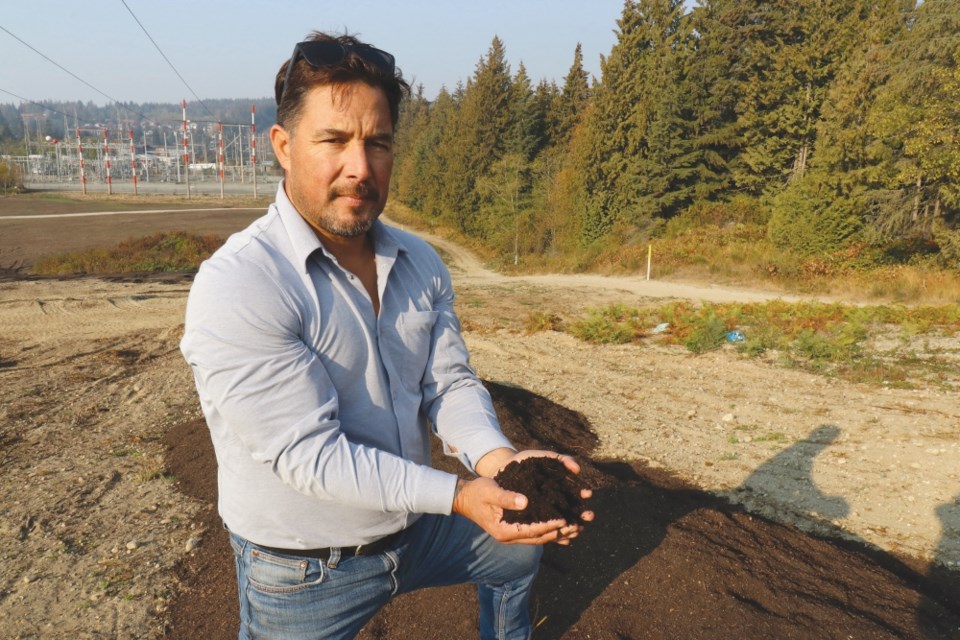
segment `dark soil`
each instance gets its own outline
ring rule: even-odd
[[[553,449],[576,456],[583,469],[582,480],[595,491],[588,504],[597,517],[571,547],[547,546],[532,604],[537,638],[646,639],[754,638],[759,639],[960,639],[960,585],[955,574],[896,558],[856,542],[839,542],[820,539],[746,513],[659,471],[642,466],[590,458],[597,441],[583,417],[521,389],[488,383],[506,434],[520,447]],[[208,531],[200,548],[179,567],[186,589],[172,606],[167,638],[217,640],[237,638],[237,600],[232,555],[216,512],[216,463],[205,424],[197,421],[178,425],[167,434],[168,466],[184,492],[206,503],[202,521]],[[457,639],[475,637],[477,609],[474,588],[463,585],[409,593],[393,601],[361,632],[361,638],[397,640]],[[454,463],[437,453],[438,467],[454,470]]]
[[[569,472],[561,461],[555,458],[538,457],[508,464],[493,478],[502,488],[522,494],[528,498],[528,506],[522,510],[504,510],[502,522],[526,524],[542,522],[558,519],[565,520],[569,523],[578,523],[585,508],[580,492],[586,486]]]

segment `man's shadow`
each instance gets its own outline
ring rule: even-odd
[[[826,523],[849,514],[849,505],[843,497],[824,494],[813,481],[813,466],[815,459],[829,447],[842,433],[836,425],[822,425],[801,440],[781,451],[755,469],[741,485],[730,494],[731,502],[742,504],[752,511],[768,515],[771,508],[770,502],[775,502],[781,512],[785,507],[795,514]]]
[[[918,611],[918,623],[921,629],[931,637],[935,634],[943,633],[943,628],[948,626],[954,633],[949,637],[960,638],[960,627],[954,627],[942,619],[949,613],[944,611],[943,603],[954,603],[954,614],[960,613],[960,566],[949,569],[947,562],[956,562],[960,557],[960,493],[950,502],[937,506],[936,513],[941,523],[941,536],[934,559],[931,563],[926,578],[929,587],[928,591],[937,597],[926,595],[921,602]]]

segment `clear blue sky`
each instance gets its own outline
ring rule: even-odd
[[[586,71],[600,77],[599,56],[609,54],[624,0],[410,0],[405,2],[380,0],[125,0],[76,0],[20,0],[5,2],[0,14],[0,26],[115,100],[139,102],[176,102],[194,97],[133,18],[132,11],[199,98],[254,98],[272,95],[272,77],[298,41],[313,29],[341,32],[345,29],[394,54],[406,77],[424,85],[427,98],[434,98],[442,85],[452,89],[471,75],[496,34],[504,42],[512,73],[522,61],[534,83],[543,78],[561,83],[571,65],[576,44],[582,42]],[[109,105],[110,100],[54,65],[0,29],[0,102],[20,102],[6,91],[31,100],[80,100]]]

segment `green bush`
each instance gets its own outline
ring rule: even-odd
[[[607,307],[598,309],[591,309],[587,318],[570,324],[570,332],[578,338],[588,342],[600,344],[622,344],[629,343],[645,335],[639,310],[617,304]]]
[[[842,248],[855,237],[861,226],[853,201],[827,193],[828,189],[815,178],[794,182],[774,199],[771,216],[768,226],[769,237],[778,246],[790,249],[804,255],[826,254]]]
[[[721,228],[739,225],[752,226],[765,226],[769,220],[770,212],[768,208],[754,198],[746,196],[738,196],[728,202],[710,202],[694,204],[670,220],[666,225],[662,235],[667,238],[676,237],[685,233],[708,226]]]
[[[691,351],[695,353],[701,353],[722,347],[728,330],[725,320],[710,310],[706,315],[696,319],[693,324],[692,330],[684,341],[684,345]]]

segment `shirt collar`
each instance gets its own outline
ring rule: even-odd
[[[306,273],[306,266],[311,255],[319,249],[323,252],[323,247],[312,228],[303,218],[288,198],[284,189],[284,180],[281,179],[278,186],[275,203],[280,218],[287,233],[294,255],[296,265]]]
[[[283,178],[278,186],[275,202],[280,218],[288,234],[297,264],[306,271],[306,267],[311,256],[319,250],[328,258],[333,259],[323,246],[312,227],[304,219],[285,194]],[[395,258],[401,252],[406,253],[408,250],[403,241],[393,229],[378,219],[372,227],[375,254],[379,257]]]

